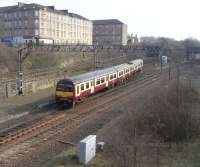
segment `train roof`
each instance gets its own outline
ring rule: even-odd
[[[117,70],[117,71],[122,70],[125,68],[129,68],[131,66],[129,64],[123,63],[125,64],[121,64],[113,67]]]
[[[82,75],[71,77],[65,79],[69,81],[70,81],[74,83],[77,83],[90,80],[95,78],[100,77],[104,75],[105,75],[116,72],[116,71],[112,66],[111,68],[107,68],[102,70],[98,70],[83,74],[80,74]]]
[[[113,73],[117,73],[116,72],[130,67],[130,64],[125,63],[123,64],[122,64],[112,67],[104,69],[92,71],[92,72],[87,73],[76,76],[64,78],[66,79],[63,80],[74,83],[78,83],[90,80],[96,78],[101,77],[101,76]],[[134,60],[129,63],[134,64],[137,62],[141,61],[142,59],[141,60],[137,59],[138,60]]]
[[[130,64],[135,64],[143,62],[143,60],[141,59],[138,59],[130,61]]]

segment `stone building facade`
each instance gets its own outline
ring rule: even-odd
[[[3,39],[8,38],[16,39],[18,43],[26,42],[31,40],[34,42],[47,43],[52,44],[50,43],[63,44],[88,44],[88,45],[92,44],[92,35],[93,25],[91,21],[77,14],[69,13],[68,10],[57,10],[52,6],[44,6],[37,4],[30,4],[18,3],[18,5],[5,7],[0,7],[0,22],[1,28],[0,35]]]
[[[120,21],[116,19],[112,19],[110,20],[94,20],[93,23],[93,44],[102,44],[119,45],[126,45],[127,43],[127,25]]]

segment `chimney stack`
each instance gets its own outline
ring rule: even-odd
[[[20,8],[24,6],[25,4],[26,3],[18,2],[18,8]]]

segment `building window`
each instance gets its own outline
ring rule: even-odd
[[[18,13],[19,15],[20,18],[22,15],[22,13],[21,12]]]
[[[25,30],[25,35],[28,35],[28,30]]]
[[[17,21],[15,21],[14,24],[15,27],[17,27]]]
[[[35,33],[36,36],[39,35],[39,30],[37,29],[36,28]]]
[[[28,15],[28,11],[25,11],[25,15],[27,18]]]
[[[36,19],[35,22],[35,27],[39,27],[39,20]]]
[[[34,13],[35,17],[38,17],[39,15],[39,11],[35,11]]]
[[[27,28],[28,24],[28,21],[26,19],[25,21],[25,25]]]
[[[11,28],[11,22],[8,22],[8,27]]]
[[[19,36],[23,35],[22,34],[22,31],[20,29],[19,31]]]

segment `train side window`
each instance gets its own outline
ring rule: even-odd
[[[103,78],[105,77],[101,78],[101,83],[104,83],[105,82],[105,78]]]
[[[113,74],[110,75],[110,80],[114,79],[113,78]]]
[[[81,84],[81,91],[85,90],[84,89],[84,84]]]
[[[122,76],[123,75],[123,71],[121,71],[120,73],[119,71],[119,76]]]
[[[113,77],[114,79],[118,77],[117,76],[115,73]]]
[[[77,86],[77,94],[79,94],[79,90],[80,86]]]
[[[87,82],[86,85],[86,89],[89,89],[89,82]]]
[[[101,84],[100,83],[100,79],[97,79],[96,84],[97,85]]]

